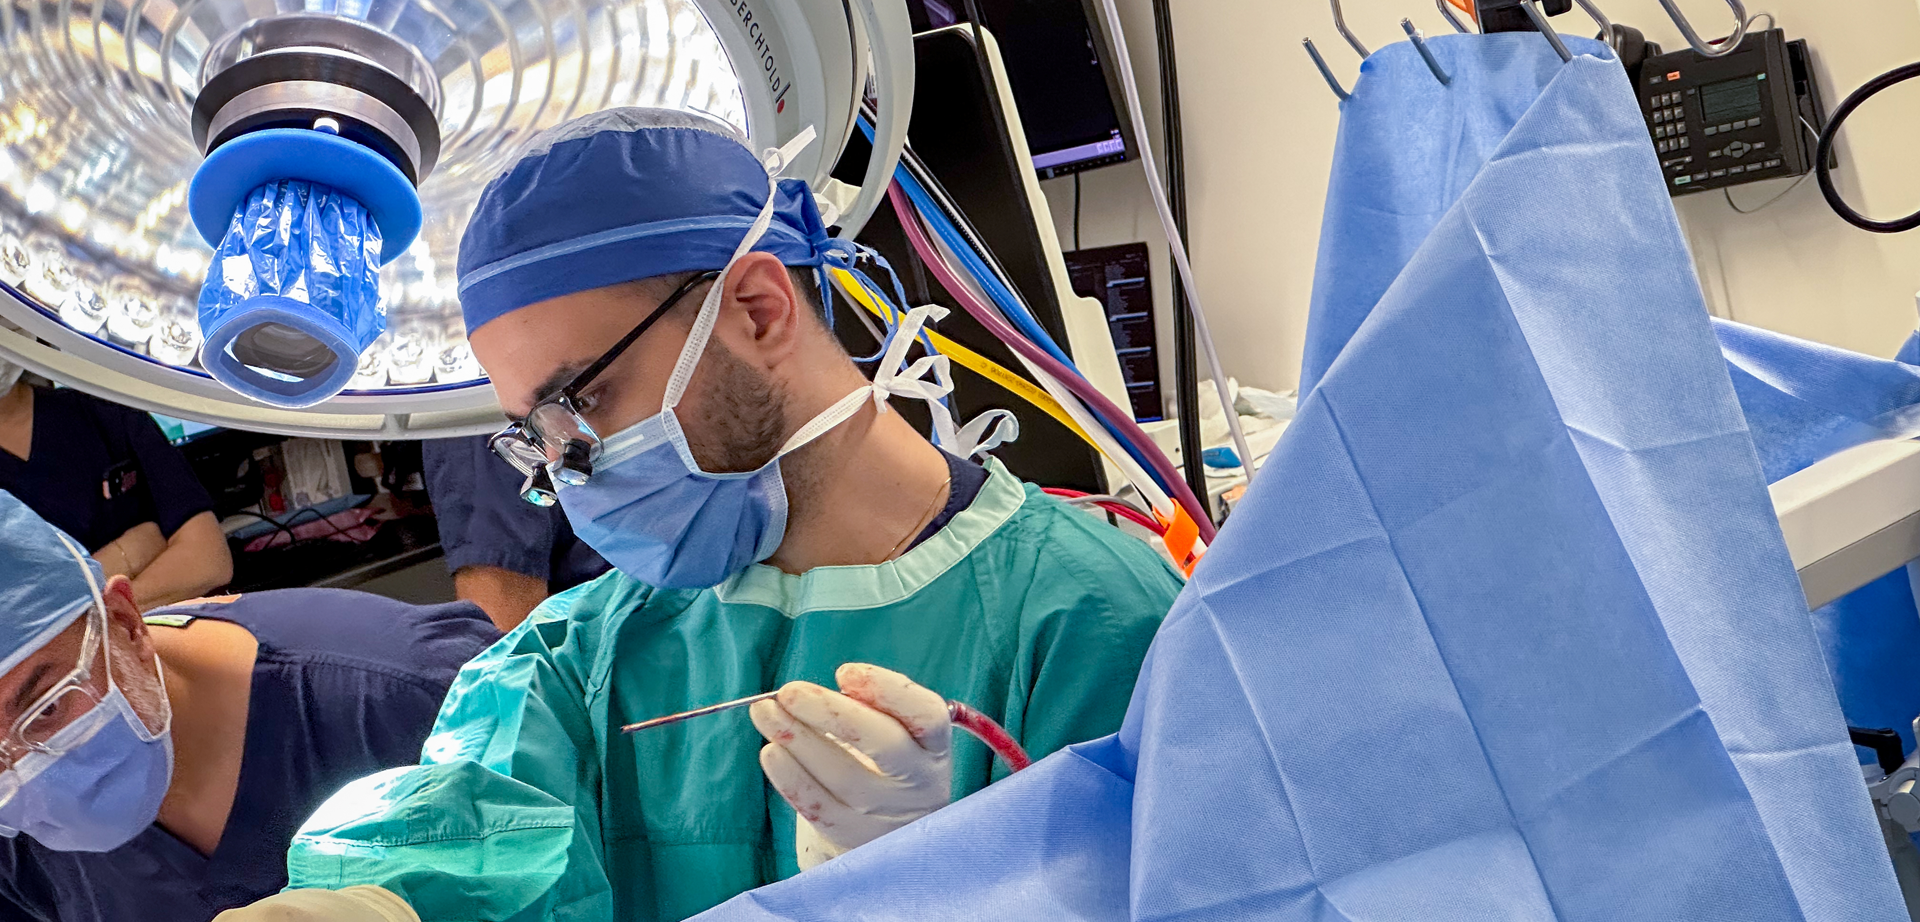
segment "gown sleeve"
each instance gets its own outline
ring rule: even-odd
[[[566,922],[610,919],[614,905],[604,865],[599,815],[602,755],[592,723],[588,676],[598,619],[583,625],[567,616],[572,609],[599,606],[591,584],[545,602],[526,622],[462,669],[441,709],[419,766],[390,770],[349,784],[322,806],[298,833],[289,851],[289,886],[337,889],[358,884],[380,885],[404,897],[425,922],[484,919],[502,922]]]
[[[1034,581],[1027,602],[1022,649],[1014,670],[1015,687],[1009,708],[1024,700],[1024,708],[1008,717],[1018,722],[1017,737],[1034,760],[1070,745],[1106,736],[1121,727],[1147,647],[1183,585],[1181,577],[1146,544],[1079,512],[1062,510],[1062,520],[1048,530],[1048,539],[1041,547],[1038,567],[1055,578]],[[1004,777],[1008,768],[995,760],[994,779]]]

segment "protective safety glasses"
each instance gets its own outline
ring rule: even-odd
[[[55,736],[100,704],[108,691],[104,663],[106,655],[105,615],[95,608],[80,619],[83,632],[78,660],[74,668],[39,696],[16,717],[0,741],[0,771],[10,768],[30,753],[60,755],[50,747]]]
[[[572,487],[584,484],[592,477],[592,465],[601,448],[601,439],[577,406],[578,395],[692,290],[721,276],[718,270],[704,272],[687,281],[612,347],[557,392],[539,401],[526,415],[492,437],[489,444],[493,451],[527,476],[521,491],[522,499],[537,506],[553,506],[557,501],[555,481]]]

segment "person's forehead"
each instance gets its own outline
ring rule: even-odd
[[[654,306],[654,299],[632,286],[616,286],[571,294],[530,305],[496,319],[471,336],[475,353],[494,381],[502,406],[511,414],[520,415],[536,400],[569,381],[625,336]],[[670,317],[656,327],[672,327]],[[628,351],[641,349],[647,336]]]

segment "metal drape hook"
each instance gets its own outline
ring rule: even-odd
[[[1351,94],[1342,87],[1311,39],[1303,39],[1303,45],[1325,81],[1342,102],[1351,98]]]
[[[1458,33],[1465,34],[1470,34],[1474,31],[1461,21],[1457,15],[1453,6],[1446,0],[1435,0],[1436,6],[1441,14]]]
[[[1538,31],[1544,35],[1563,62],[1570,63],[1574,57],[1555,31],[1543,12],[1539,8],[1536,0],[1520,0],[1519,5]],[[1662,0],[1663,4],[1670,0]]]
[[[1594,20],[1601,30],[1601,40],[1617,52],[1619,48],[1619,36],[1615,33],[1615,28],[1609,17],[1591,0],[1574,0],[1578,5]]]
[[[1363,44],[1359,40],[1346,23],[1342,9],[1341,0],[1330,0],[1334,22],[1338,31],[1354,50],[1364,59],[1371,56],[1370,50]]]
[[[1702,38],[1673,0],[1658,0],[1694,51],[1706,57],[1722,57],[1734,52],[1742,42],[1751,23],[1741,0],[1725,0],[1737,19],[1736,29],[1730,36],[1715,43]]]
[[[1403,18],[1401,25],[1412,43],[1430,70],[1443,86],[1450,86],[1451,78],[1444,70],[1428,47],[1420,30],[1416,28],[1410,19]]]

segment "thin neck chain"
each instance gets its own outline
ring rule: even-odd
[[[933,499],[913,526],[907,533],[889,552],[885,559],[892,560],[903,550],[914,537],[918,536],[932,518],[941,501],[946,497],[951,486],[951,470],[934,495]]]

